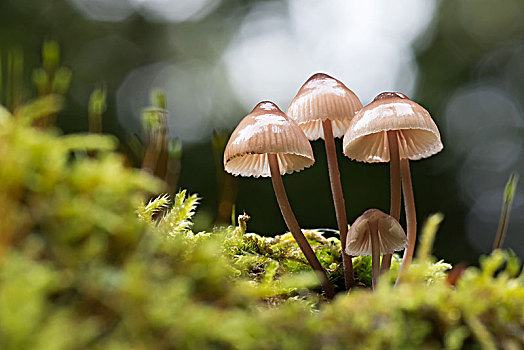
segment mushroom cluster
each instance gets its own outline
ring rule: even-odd
[[[304,235],[294,215],[285,192],[281,176],[312,166],[315,160],[309,141],[322,138],[325,144],[329,176],[335,211],[342,247],[343,266],[346,291],[355,284],[353,273],[352,256],[372,255],[372,277],[374,289],[381,273],[389,270],[392,253],[405,248],[399,276],[406,271],[412,259],[416,238],[416,212],[410,172],[409,161],[429,157],[443,149],[438,129],[428,112],[422,107],[401,93],[391,92],[380,93],[369,105],[363,107],[356,94],[338,80],[325,74],[317,73],[309,78],[300,89],[284,114],[273,102],[262,101],[243,119],[232,133],[224,153],[224,169],[234,175],[260,177],[271,177],[276,198],[285,222],[312,269],[316,272],[326,296],[333,299],[335,291],[326,273]],[[348,231],[347,215],[336,155],[334,137],[343,137],[343,152],[348,158],[367,163],[390,162],[390,216],[376,209],[369,209],[357,219]],[[407,237],[399,223],[402,193],[406,215]]]

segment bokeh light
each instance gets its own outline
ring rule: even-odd
[[[143,13],[148,20],[159,21],[182,22],[189,20],[199,20],[206,16],[219,6],[221,1],[219,0],[131,0]]]
[[[224,58],[233,88],[244,107],[248,109],[261,100],[270,99],[285,108],[301,84],[314,72],[326,72],[345,82],[364,101],[369,101],[381,91],[403,91],[408,95],[413,93],[416,84],[417,72],[412,45],[417,38],[429,25],[435,6],[435,1],[414,1],[408,0],[392,3],[376,1],[361,2],[353,1],[332,1],[328,2],[291,0],[286,2],[259,3],[246,16],[237,35],[225,53]]]
[[[199,20],[206,16],[220,5],[221,0],[113,0],[109,1],[105,0],[70,0],[75,7],[85,16],[90,19],[98,21],[113,22],[123,21],[136,12],[140,13],[147,19],[151,21],[184,22],[190,20]]]
[[[98,21],[113,22],[123,21],[134,13],[134,9],[129,0],[113,0],[109,1],[103,0],[70,0],[73,5],[85,16],[90,19]]]
[[[107,108],[102,119],[102,131],[118,135],[124,152],[133,133],[141,136],[141,111],[150,105],[150,92],[158,87],[165,90],[168,104],[170,136],[181,140],[183,152],[179,185],[203,197],[195,229],[209,229],[216,215],[220,193],[215,177],[222,170],[211,145],[211,135],[216,128],[223,139],[260,100],[272,100],[285,110],[298,89],[313,73],[324,72],[342,80],[366,104],[382,91],[402,91],[428,110],[440,128],[445,150],[434,157],[412,164],[419,223],[436,210],[446,215],[436,240],[436,256],[453,261],[477,262],[478,254],[490,251],[500,215],[504,187],[511,172],[524,172],[524,1],[442,0],[357,1],[269,0],[76,0],[43,2],[39,0],[4,0],[0,13],[0,36],[5,47],[24,51],[24,97],[33,96],[32,70],[41,65],[40,45],[44,39],[54,39],[60,44],[62,64],[73,73],[64,114],[57,117],[58,126],[66,133],[84,131],[87,126],[87,104],[93,88],[104,87],[107,92]],[[317,166],[285,179],[290,199],[295,205],[299,221],[309,226],[336,227],[325,166],[323,144],[313,143]],[[388,208],[387,165],[368,167],[340,156],[340,165],[349,219],[371,207]],[[237,211],[246,210],[253,218],[249,224],[251,230],[269,235],[281,233],[285,228],[267,182],[238,178]],[[505,246],[523,255],[524,185],[522,181],[517,190]],[[135,153],[130,158],[134,166],[141,163]]]
[[[232,111],[234,100],[227,89],[223,89],[224,73],[220,66],[209,65],[200,61],[191,61],[174,65],[166,62],[161,62],[138,68],[130,72],[119,87],[117,94],[117,101],[118,115],[124,127],[132,133],[140,133],[140,118],[141,110],[150,103],[149,99],[150,93],[153,89],[160,88],[165,91],[171,116],[169,120],[170,135],[188,143],[197,142],[210,137],[213,130],[229,127],[236,121],[237,117]]]

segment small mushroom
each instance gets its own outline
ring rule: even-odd
[[[393,92],[386,92],[378,95],[373,101],[358,112],[353,119],[344,137],[343,144],[344,154],[351,159],[366,162],[385,162],[392,161],[390,165],[391,179],[391,215],[397,219],[400,215],[400,206],[399,173],[401,180],[406,214],[408,246],[405,250],[400,272],[405,271],[411,262],[416,240],[416,213],[409,164],[409,160],[416,160],[428,157],[441,151],[443,147],[438,129],[428,112],[421,106],[407,98],[404,94]],[[396,166],[397,159],[401,159]],[[390,261],[391,257],[385,257]]]
[[[345,249],[347,254],[355,256],[372,256],[372,289],[376,288],[379,276],[380,255],[391,254],[395,251],[404,249],[407,245],[407,241],[405,233],[403,229],[397,220],[377,209],[369,209],[356,219],[349,231]]]
[[[356,95],[340,81],[328,75],[321,73],[317,73],[310,77],[299,90],[289,106],[286,114],[297,122],[307,136],[309,140],[324,139],[326,151],[331,188],[337,221],[343,248],[346,243],[346,237],[348,230],[347,218],[335,148],[334,137],[342,137],[356,112],[362,108],[362,104]],[[352,261],[350,256],[342,252],[346,291],[350,289],[354,282]]]
[[[239,124],[233,132],[226,146],[224,154],[224,167],[226,171],[234,175],[261,177],[271,177],[276,197],[286,224],[307,260],[319,278],[326,295],[330,298],[334,298],[334,289],[327,277],[326,273],[301,230],[292,210],[283,185],[281,175],[299,171],[314,164],[314,158],[311,146],[303,132],[297,124],[287,116],[272,102],[265,101],[259,103]]]

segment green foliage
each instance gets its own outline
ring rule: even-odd
[[[158,224],[159,229],[171,235],[176,235],[180,233],[187,233],[192,225],[191,219],[194,215],[198,202],[198,198],[196,195],[186,196],[186,190],[183,190],[176,194],[173,201],[173,205],[165,214]]]
[[[167,109],[167,101],[165,92],[161,89],[154,89],[151,93],[151,100],[153,107],[154,107],[165,110]]]
[[[502,248],[505,238],[509,223],[509,218],[518,182],[519,178],[518,173],[512,173],[509,178],[507,183],[505,187],[503,199],[503,204],[496,235],[493,245],[493,250]]]
[[[176,188],[180,171],[180,163],[182,148],[182,143],[178,140],[171,140],[169,134],[169,127],[168,125],[169,113],[167,109],[167,99],[164,91],[160,89],[155,89],[151,94],[151,106],[142,110],[142,126],[145,141],[144,144],[145,148],[138,152],[142,155],[142,169],[149,173],[166,182],[169,193],[174,193]],[[135,142],[134,147],[139,146]]]
[[[481,260],[480,267],[469,267],[454,287],[446,284],[445,271],[450,265],[436,261],[429,253],[440,217],[432,217],[423,232],[421,248],[409,271],[397,287],[392,284],[398,263],[394,258],[390,279],[384,277],[374,293],[368,288],[357,288],[347,295],[342,291],[330,304],[318,293],[317,282],[289,233],[270,238],[247,232],[247,215],[239,217],[239,224],[210,232],[194,233],[191,229],[191,220],[199,198],[181,191],[171,200],[163,195],[145,204],[148,193],[158,193],[161,183],[146,174],[124,167],[120,156],[110,150],[115,141],[109,138],[94,139],[82,136],[63,136],[29,127],[19,118],[7,117],[0,125],[0,209],[0,349],[273,349],[422,348],[426,349],[497,348],[516,349],[524,345],[524,278],[519,260],[512,254],[499,250]],[[341,274],[340,243],[336,237],[327,238],[318,230],[306,230],[305,234],[333,281]],[[355,271],[363,287],[370,285],[370,258],[354,258]],[[105,145],[90,158],[85,151],[99,142]]]
[[[168,150],[170,159],[175,159],[179,161],[181,160],[182,154],[182,143],[178,138],[174,138],[170,140]]]
[[[157,214],[161,212],[170,205],[169,195],[165,194],[151,200],[147,205],[139,204],[137,211],[139,218],[146,222],[153,223],[153,217]]]
[[[4,107],[0,105],[0,124],[7,122],[8,118],[12,117],[11,116],[10,112]]]
[[[89,131],[92,133],[98,133],[102,131],[102,114],[106,111],[107,105],[106,101],[107,97],[106,87],[104,85],[101,87],[96,89],[91,93],[89,101],[88,110]]]
[[[66,67],[60,66],[60,45],[55,41],[45,41],[42,46],[42,67],[34,70],[33,75],[33,82],[37,88],[40,96],[52,93],[65,94],[69,88],[72,77],[72,71]]]
[[[91,94],[88,107],[89,114],[98,115],[102,115],[105,111],[107,107],[106,103],[107,95],[105,86],[103,86],[94,90]]]
[[[0,51],[0,102],[4,105],[7,110],[14,110],[20,105],[23,99],[24,88],[22,83],[24,78],[24,56],[21,48],[7,49],[7,53],[3,47]]]
[[[29,124],[38,121],[51,115],[56,113],[62,109],[63,105],[63,97],[59,95],[55,95],[51,94],[43,97],[38,98],[32,101],[17,109],[14,114],[15,117],[22,120],[24,123]]]

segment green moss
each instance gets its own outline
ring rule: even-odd
[[[242,217],[238,226],[198,233],[191,230],[191,219],[196,208],[197,197],[182,191],[171,200],[164,196],[145,204],[148,193],[157,193],[163,185],[153,178],[124,166],[122,158],[110,150],[115,141],[103,136],[100,143],[80,136],[73,138],[31,128],[8,115],[0,124],[0,206],[3,212],[0,222],[0,349],[208,349],[313,349],[382,348],[404,349],[517,348],[524,346],[524,282],[520,261],[511,253],[498,250],[482,259],[479,268],[469,267],[453,287],[446,283],[445,272],[450,266],[433,258],[429,253],[440,217],[432,217],[422,235],[421,248],[408,273],[397,288],[390,284],[399,268],[395,258],[389,279],[384,277],[375,292],[370,292],[370,258],[354,258],[355,273],[363,288],[356,288],[347,295],[341,291],[330,304],[318,292],[317,282],[289,233],[273,238],[247,233],[246,217]],[[341,290],[340,241],[336,238],[327,238],[318,230],[306,230],[306,235],[330,277]],[[94,157],[85,152],[97,144],[104,145]]]

